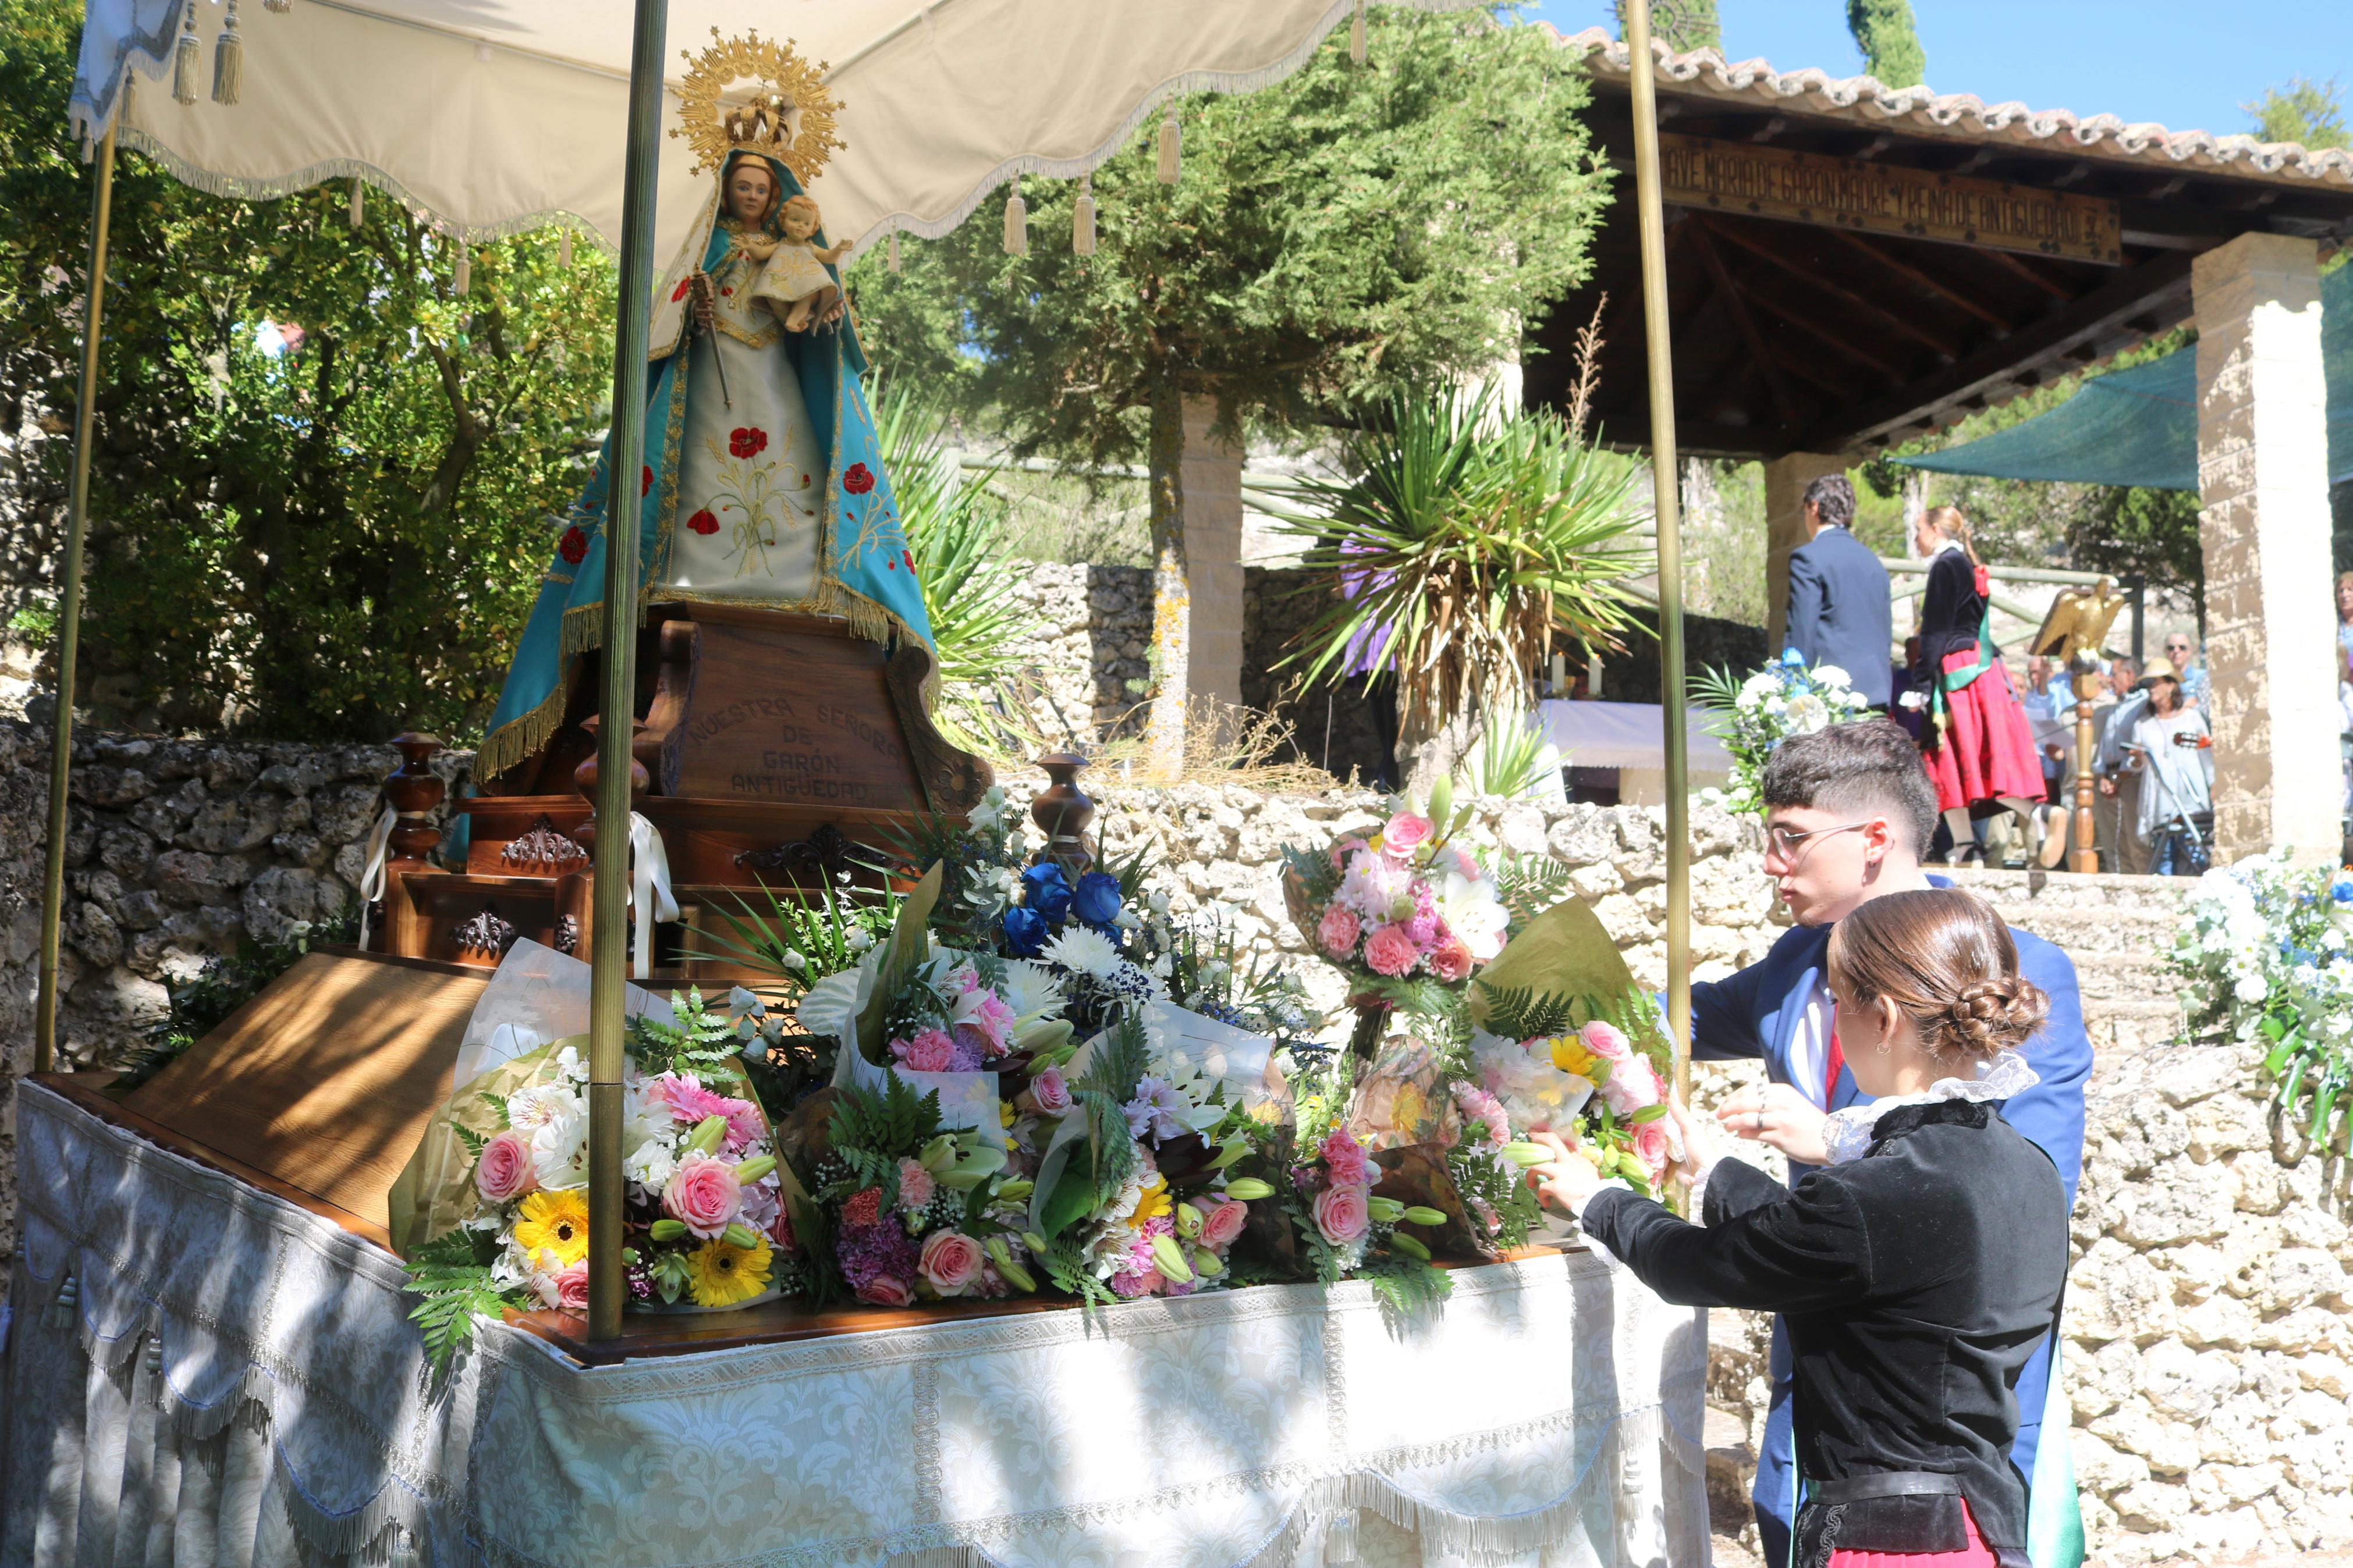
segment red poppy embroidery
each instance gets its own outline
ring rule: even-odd
[[[672,303],[684,299],[691,289],[691,279],[682,279],[674,290],[671,297]]]
[[[756,455],[768,445],[768,437],[765,430],[755,427],[737,427],[730,433],[730,454],[738,458],[748,458]]]
[[[646,466],[641,468],[641,479],[640,491],[641,497],[649,491],[653,479],[653,472],[649,466]]]
[[[912,555],[912,551],[902,552],[902,557],[912,574],[916,569]]]
[[[719,522],[714,514],[707,508],[696,510],[689,520],[689,526],[693,532],[704,535],[715,533],[719,528]]]
[[[872,489],[875,481],[873,474],[864,464],[854,464],[844,472],[841,482],[843,489],[850,494],[862,495]]]
[[[566,528],[559,542],[559,554],[567,563],[577,564],[584,560],[589,547],[589,537],[579,526]]]
[[[720,290],[723,297],[732,297],[733,291],[732,287],[724,287]]]

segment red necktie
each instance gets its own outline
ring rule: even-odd
[[[1844,1059],[1837,1030],[1834,1016],[1831,1026],[1826,1063],[1822,1104],[1826,1111],[1831,1109],[1838,1080],[1844,1065]]]

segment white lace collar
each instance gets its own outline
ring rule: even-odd
[[[1824,1129],[1824,1142],[1830,1163],[1838,1164],[1861,1157],[1871,1148],[1875,1123],[1881,1115],[1900,1106],[1954,1100],[1973,1102],[2007,1100],[2040,1081],[2039,1077],[2017,1051],[2002,1050],[1970,1080],[1954,1077],[1938,1079],[1925,1092],[1902,1096],[1891,1096],[1844,1109],[1829,1115]]]
[[[1962,552],[1964,547],[1958,540],[1951,537],[1943,537],[1936,549],[1930,552],[1926,559],[1933,561],[1938,556],[1948,552]]]

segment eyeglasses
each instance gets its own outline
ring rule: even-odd
[[[1793,857],[1798,847],[1807,841],[1820,837],[1858,830],[1868,826],[1873,818],[1861,821],[1801,832],[1794,832],[1785,827],[1777,826],[1767,829],[1766,835],[1767,850],[1786,862]]]

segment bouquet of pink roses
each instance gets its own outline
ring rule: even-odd
[[[1293,918],[1314,952],[1352,977],[1359,1008],[1386,1005],[1420,1012],[1441,1012],[1445,992],[1458,989],[1503,950],[1512,918],[1501,888],[1474,854],[1451,839],[1468,822],[1471,807],[1453,810],[1451,788],[1441,780],[1426,814],[1408,800],[1370,837],[1348,837],[1318,852],[1285,847],[1285,889]]]

